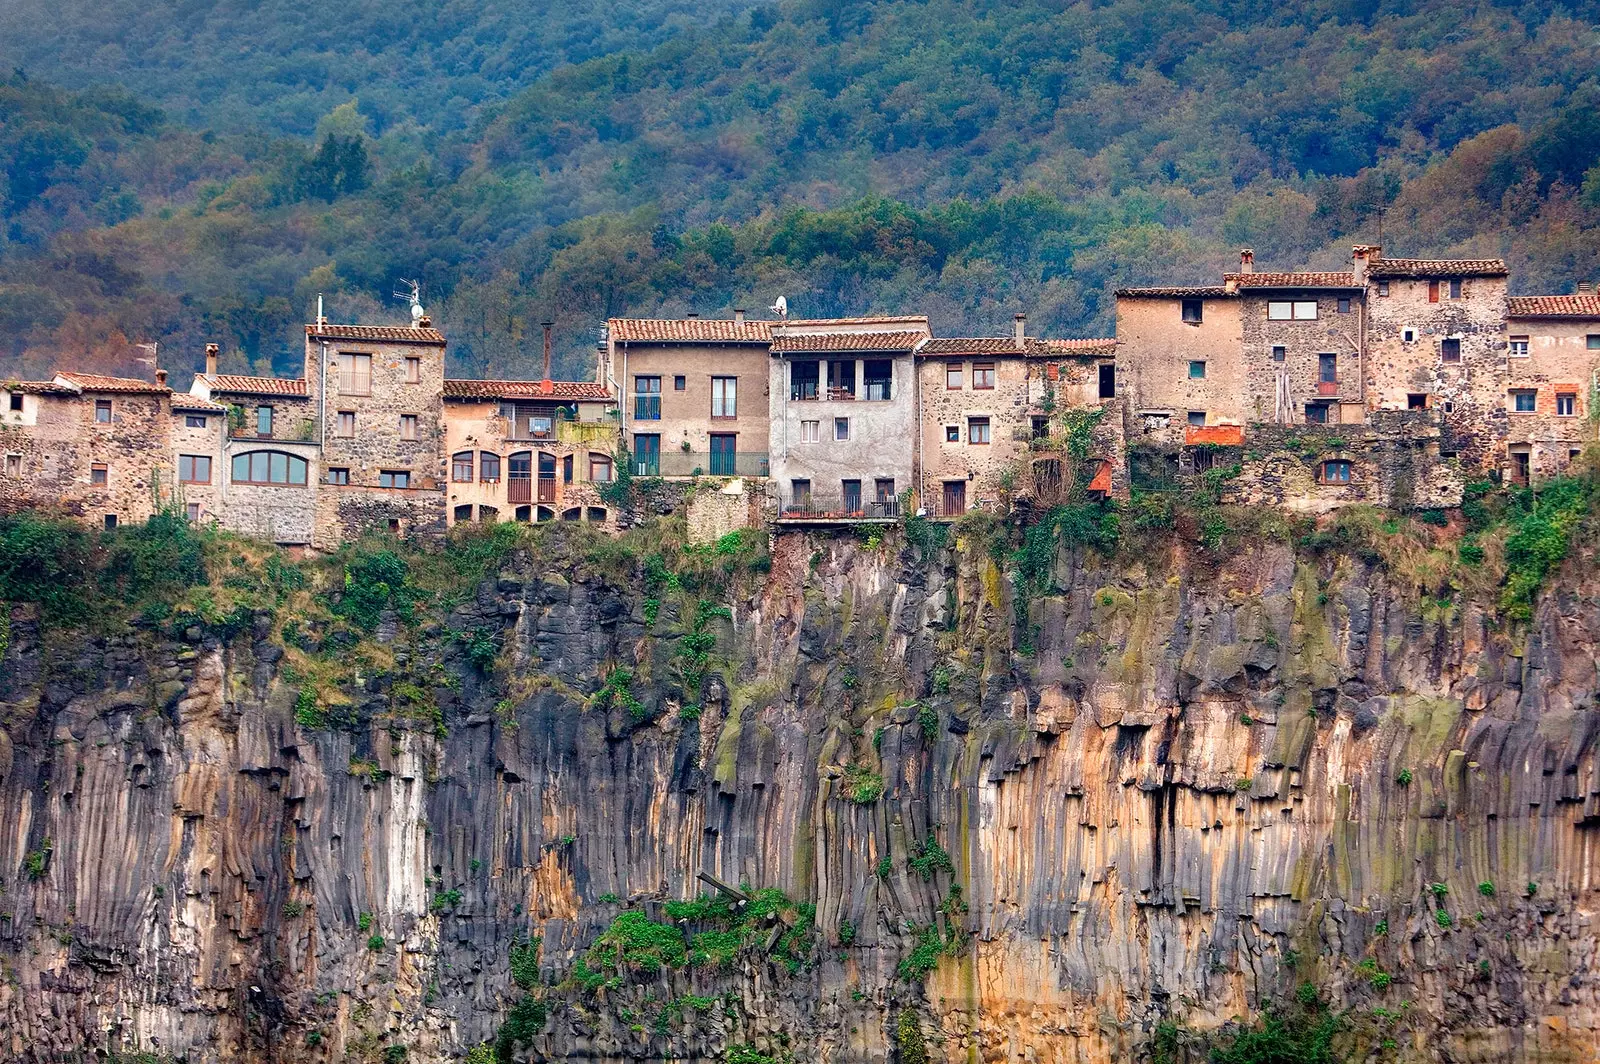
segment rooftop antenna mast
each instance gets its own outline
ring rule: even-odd
[[[420,327],[426,317],[426,313],[421,303],[420,294],[420,281],[415,279],[402,279],[398,282],[403,288],[394,292],[394,297],[409,302],[412,321],[414,326]]]

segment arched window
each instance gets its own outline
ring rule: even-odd
[[[611,457],[600,453],[591,452],[589,456],[590,474],[589,478],[593,483],[604,484],[612,482],[612,472],[613,466]]]
[[[479,453],[479,473],[481,482],[498,482],[501,475],[501,460],[499,455],[492,452],[484,451]]]
[[[473,481],[474,464],[472,451],[456,452],[452,457],[452,480],[456,482],[469,482]]]
[[[303,486],[307,484],[308,464],[304,458],[278,451],[253,451],[234,456],[232,460],[232,479],[233,483],[248,484]]]

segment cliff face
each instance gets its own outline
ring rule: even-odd
[[[1344,1019],[1351,1052],[1374,1059],[1580,1061],[1599,1053],[1593,835],[1600,813],[1595,700],[1600,584],[1572,571],[1515,633],[1472,604],[1419,599],[1367,564],[1263,546],[1213,566],[1175,555],[1114,567],[1063,551],[1044,593],[1020,609],[988,554],[960,543],[923,562],[913,548],[792,535],[779,538],[761,590],[716,611],[679,592],[652,598],[578,567],[519,557],[441,624],[379,628],[390,660],[351,690],[353,728],[306,727],[271,616],[227,640],[199,631],[64,644],[16,614],[5,659],[0,761],[0,1058],[42,1060],[97,1050],[209,1061],[452,1060],[494,1037],[515,999],[511,947],[538,935],[538,963],[518,973],[549,1018],[514,1051],[531,1060],[906,1060],[993,1061],[1124,1061],[1144,1054],[1163,1019],[1205,1030],[1312,990]],[[590,949],[625,910],[679,927],[662,903],[706,891],[697,872],[787,896],[722,964],[636,963],[583,984],[605,953]],[[475,669],[451,631],[495,631],[499,662]],[[395,714],[399,674],[423,678],[429,713]]]

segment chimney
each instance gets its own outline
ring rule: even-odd
[[[1026,324],[1026,314],[1019,313],[1014,315],[1014,342],[1016,347],[1020,350],[1025,347]]]
[[[155,382],[158,387],[165,387],[167,383],[168,372],[164,369],[158,368],[155,372]]]
[[[1368,270],[1371,261],[1377,259],[1381,250],[1378,245],[1352,245],[1352,272],[1355,285],[1363,287],[1367,284]]]
[[[542,391],[546,394],[553,394],[552,365],[552,339],[553,321],[545,321],[541,323],[543,331],[543,377],[541,385]]]
[[[734,308],[734,322],[737,324],[742,324],[745,322],[746,312],[744,308]]]
[[[218,373],[219,353],[219,345],[215,343],[206,343],[205,348],[205,374],[214,375]]]
[[[1252,248],[1242,248],[1240,251],[1240,265],[1239,272],[1243,274],[1249,274],[1253,273],[1254,265],[1254,253]]]
[[[685,314],[685,318],[691,320],[700,318],[698,312],[689,311]]]
[[[1577,285],[1577,293],[1581,295],[1591,294],[1595,291],[1595,287],[1592,282],[1584,281],[1580,281]]]

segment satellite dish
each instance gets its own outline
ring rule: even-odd
[[[425,314],[424,308],[420,304],[415,302],[411,304],[410,311],[413,322],[419,321]]]
[[[787,301],[785,297],[780,295],[769,309],[775,313],[781,318],[786,318],[788,309]]]

